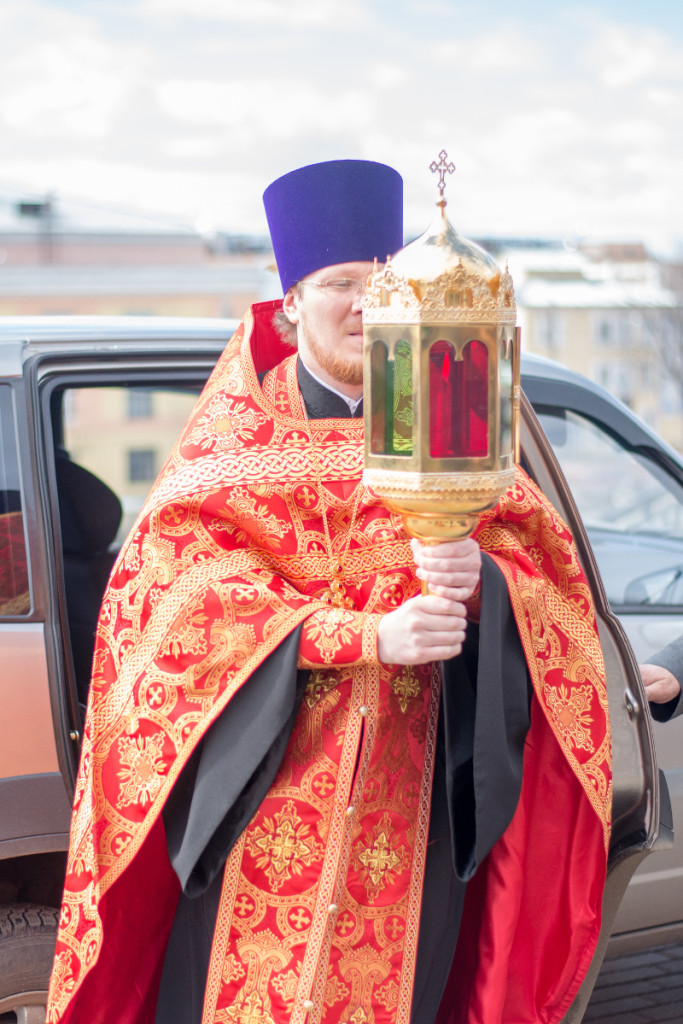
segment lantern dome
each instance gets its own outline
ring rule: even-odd
[[[442,176],[436,216],[425,232],[388,259],[384,267],[375,271],[369,281],[363,305],[364,323],[465,323],[516,324],[516,310],[512,280],[507,268],[501,271],[494,259],[480,246],[460,235],[454,228],[446,215]]]

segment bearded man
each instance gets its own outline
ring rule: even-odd
[[[566,529],[522,470],[497,509],[482,516],[476,539],[424,547],[406,536],[401,519],[363,487],[362,294],[373,264],[402,245],[402,182],[395,170],[368,161],[333,161],[298,169],[272,183],[263,196],[285,300],[253,306],[225,351],[115,566],[102,608],[73,822],[66,891],[48,1012],[49,1022],[101,1024],[378,1024],[560,1021],[580,985],[598,938],[609,826],[609,746],[602,662],[588,590]],[[296,337],[296,350],[287,347],[274,327],[274,318]]]

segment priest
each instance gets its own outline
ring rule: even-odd
[[[522,470],[496,509],[482,516],[474,539],[425,547],[407,538],[400,518],[363,487],[362,295],[374,259],[383,260],[402,245],[402,183],[394,169],[367,161],[333,161],[297,169],[274,182],[263,196],[285,300],[252,306],[221,358],[118,559],[101,610],[72,827],[66,886],[47,1021],[96,1024],[333,1024],[514,1024],[561,1021],[586,973],[599,933],[610,818],[609,730],[602,660],[589,591],[565,525]]]

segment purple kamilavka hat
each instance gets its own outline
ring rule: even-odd
[[[299,280],[321,268],[346,262],[384,260],[403,245],[403,181],[397,171],[384,164],[362,160],[336,160],[301,167],[275,180],[264,192],[263,199],[276,261],[284,293]]]

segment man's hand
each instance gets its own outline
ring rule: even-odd
[[[464,540],[446,542],[433,545],[423,545],[416,539],[411,540],[411,546],[416,564],[418,578],[428,584],[430,592],[454,601],[465,602],[479,587],[481,568],[481,554],[478,543],[470,537]]]
[[[465,605],[436,595],[415,596],[393,611],[383,616],[378,626],[378,653],[380,661],[391,664],[414,665],[453,658],[461,652],[467,623]]]
[[[382,617],[378,631],[378,652],[381,662],[397,664],[420,664],[453,658],[461,652],[467,624],[465,602],[476,590],[480,583],[481,555],[477,542],[471,539],[425,546],[413,538],[411,545],[417,568],[417,577],[429,585],[429,593],[411,599],[394,611]]]
[[[674,675],[666,668],[650,664],[639,665],[648,701],[655,703],[666,703],[679,695],[681,690],[680,684]]]

